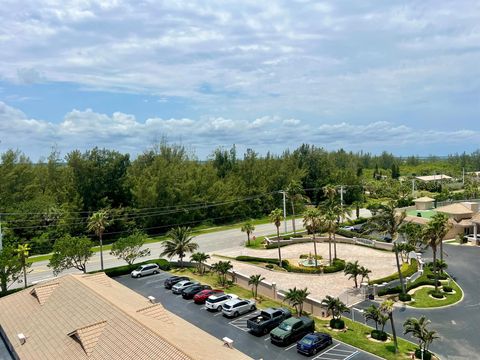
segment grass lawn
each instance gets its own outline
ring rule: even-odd
[[[347,332],[335,332],[327,328],[328,324],[328,320],[314,318],[317,330],[331,334],[334,338],[381,357],[388,360],[398,360],[409,359],[409,355],[416,347],[416,345],[398,337],[399,351],[396,355],[394,352],[393,341],[385,344],[370,341],[367,337],[373,329],[363,324],[353,322],[347,318],[343,318],[348,328]],[[200,275],[190,268],[176,269],[170,271],[174,274],[180,274],[194,279],[203,283],[211,285],[213,287],[218,287],[218,280],[216,275],[211,273]],[[280,307],[288,307],[294,313],[293,309],[285,303],[268,298],[262,296],[262,301],[257,303],[257,308]],[[233,285],[224,291],[232,293],[244,298],[251,298],[252,294],[251,290],[245,289],[237,285]]]
[[[435,299],[429,296],[429,292],[434,288],[433,286],[429,287],[425,287],[418,290],[411,296],[416,300],[408,305],[410,306],[420,308],[431,308],[444,306],[453,304],[458,302],[462,299],[463,293],[461,289],[454,280],[450,280],[450,285],[456,293],[452,294],[444,293],[445,297],[443,300]],[[448,282],[446,281],[442,281],[442,286]],[[438,288],[441,289],[441,287]]]

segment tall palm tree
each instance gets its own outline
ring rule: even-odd
[[[418,340],[420,350],[422,353],[426,351],[428,352],[429,346],[433,341],[433,340],[438,338],[436,331],[432,331],[428,329],[428,325],[432,322],[425,317],[426,316],[421,316],[419,319],[412,317],[406,320],[403,325],[404,330],[404,334],[410,334]]]
[[[24,288],[27,288],[27,273],[26,269],[28,264],[27,263],[29,256],[29,252],[31,249],[29,244],[19,244],[16,250],[17,255],[23,271],[24,279]]]
[[[287,301],[290,305],[294,307],[298,316],[301,316],[303,312],[303,304],[304,302],[310,294],[307,288],[302,289],[298,289],[295,287],[292,289],[288,289],[288,290],[285,294],[284,300],[282,301]]]
[[[332,237],[335,233],[338,225],[337,223],[336,216],[333,212],[329,211],[322,213],[321,221],[326,230],[328,234],[329,250],[329,265],[332,265]]]
[[[251,275],[248,282],[248,285],[252,285],[252,292],[256,300],[258,292],[258,287],[261,282],[262,281],[266,278],[259,274],[255,274],[257,275]]]
[[[281,223],[283,219],[283,215],[281,209],[277,208],[273,210],[272,211],[269,216],[271,222],[276,226],[277,232],[277,242],[279,261],[279,266],[282,267],[282,262],[280,246],[280,236],[279,229],[281,225]]]
[[[292,223],[293,233],[296,234],[295,217],[295,202],[299,201],[303,201],[307,198],[304,195],[304,191],[302,186],[300,182],[297,180],[292,180],[289,184],[286,189],[286,192],[287,196],[290,200],[292,211]]]
[[[193,237],[191,235],[191,229],[188,227],[176,227],[178,228],[173,228],[166,234],[171,239],[165,240],[162,244],[164,248],[160,256],[167,256],[169,257],[178,256],[180,260],[180,267],[183,267],[183,259],[188,252],[193,252],[198,249],[199,245],[193,241]]]
[[[219,262],[212,264],[212,270],[218,274],[219,275],[220,285],[224,287],[226,286],[227,282],[226,277],[228,273],[228,271],[232,269],[234,267],[233,266],[230,261],[219,261]]]
[[[392,331],[392,336],[394,341],[394,345],[395,353],[398,351],[398,345],[395,327],[394,324],[393,312],[394,308],[394,302],[391,300],[385,300],[385,301],[381,303],[380,308],[382,312],[383,313],[389,317],[391,325]]]
[[[204,271],[204,264],[209,258],[210,260],[210,255],[206,254],[203,252],[196,252],[191,255],[190,258],[192,261],[197,262],[198,266],[198,270],[201,275],[203,275]]]
[[[381,331],[384,332],[384,327],[386,323],[388,320],[388,316],[382,313],[382,312],[379,307],[375,306],[377,305],[372,304],[372,305],[365,309],[363,315],[366,321],[371,320],[375,322],[375,327],[377,331],[378,329],[378,325],[382,326],[381,327]]]
[[[428,246],[432,249],[433,259],[433,268],[435,279],[435,292],[439,291],[438,290],[438,277],[437,264],[438,266],[437,257],[437,248],[439,244],[442,244],[443,237],[445,236],[448,231],[448,217],[442,213],[438,213],[434,215],[423,229],[422,232],[422,237],[424,244]],[[443,258],[441,261],[443,262]]]
[[[100,250],[101,270],[103,271],[104,267],[103,258],[103,242],[102,237],[104,233],[106,228],[109,224],[108,217],[108,212],[105,210],[101,210],[94,213],[89,217],[87,227],[88,231],[94,232],[99,238]]]
[[[244,223],[241,228],[241,232],[245,232],[247,235],[247,246],[250,246],[250,236],[253,232],[255,229],[255,227],[251,221],[248,221]]]
[[[345,313],[349,313],[350,309],[346,306],[346,304],[342,302],[339,298],[335,298],[329,295],[327,295],[322,302],[326,304],[327,310],[328,311],[332,314],[333,319],[341,319],[342,314]]]
[[[315,234],[320,230],[322,219],[320,210],[316,208],[309,208],[304,212],[303,221],[304,226],[308,231],[308,232],[312,234],[312,238],[314,246],[315,263],[315,267],[318,267],[316,241]]]
[[[333,234],[334,254],[334,258],[337,258],[336,235],[336,230],[338,229],[341,219],[343,219],[351,215],[351,209],[347,207],[340,204],[336,204],[332,203],[329,210],[327,211],[331,211],[336,218],[337,224],[335,231]]]
[[[397,269],[401,286],[402,293],[406,293],[406,289],[399,259],[399,253],[396,242],[398,237],[399,229],[406,216],[405,212],[398,213],[396,209],[397,207],[397,201],[391,200],[386,204],[381,204],[378,208],[377,214],[370,219],[368,223],[369,227],[380,232],[388,234],[392,240],[393,244],[393,249],[395,253]]]
[[[354,282],[355,288],[358,288],[358,276],[360,273],[360,265],[358,264],[358,260],[353,262],[349,262],[345,265],[344,274],[346,275],[350,275],[349,280],[353,278]]]

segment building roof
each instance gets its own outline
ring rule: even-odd
[[[480,224],[480,213],[475,214],[470,220],[474,223],[479,224]]]
[[[429,220],[428,218],[420,217],[409,215],[407,215],[404,220],[404,222],[408,222],[417,224],[422,225],[423,225],[427,224]]]
[[[434,209],[438,212],[440,212],[451,215],[473,215],[473,211],[468,208],[465,205],[458,203],[448,205],[444,206]]]
[[[435,200],[435,199],[428,197],[421,197],[414,200],[415,203],[420,202],[418,203],[434,202]]]
[[[236,350],[223,346],[223,342],[166,310],[160,303],[152,304],[144,297],[108,277],[103,273],[88,275],[67,275],[16,293],[0,299],[0,325],[13,349],[21,359],[139,359],[165,360],[176,359],[182,360],[199,359],[250,359],[246,355]],[[26,342],[22,345],[18,337],[19,332],[26,336]]]
[[[438,175],[421,176],[417,176],[416,179],[423,181],[427,181],[425,182],[432,181],[445,180],[452,179],[452,177],[442,174],[436,174]]]

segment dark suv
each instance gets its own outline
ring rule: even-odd
[[[187,280],[191,280],[187,277],[183,276],[174,276],[167,278],[164,282],[164,287],[167,289],[171,289],[173,286],[174,285],[181,281]]]
[[[182,291],[182,297],[185,299],[191,299],[193,298],[195,294],[199,293],[200,291],[207,290],[211,290],[211,286],[207,285],[197,284],[188,287]]]

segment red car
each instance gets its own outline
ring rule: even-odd
[[[195,303],[200,304],[204,304],[207,298],[212,295],[219,294],[223,294],[224,292],[223,290],[209,289],[205,289],[207,290],[203,290],[198,293],[194,295],[193,299]]]

